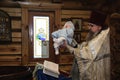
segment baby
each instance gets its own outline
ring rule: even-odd
[[[55,54],[58,55],[59,53],[59,46],[62,45],[63,45],[65,39],[69,45],[70,44],[71,44],[73,39],[74,31],[75,30],[74,25],[71,21],[67,21],[63,27],[63,28],[56,31],[52,32],[52,36],[54,43]]]

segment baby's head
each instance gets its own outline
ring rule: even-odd
[[[64,28],[73,28],[71,29],[75,30],[74,24],[70,21],[67,21],[63,27]]]

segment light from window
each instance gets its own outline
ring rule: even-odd
[[[33,18],[33,22],[34,36],[34,58],[49,58],[49,17],[47,16],[34,16]]]

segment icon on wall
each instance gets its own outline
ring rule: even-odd
[[[76,32],[77,31],[81,31],[82,29],[82,18],[72,18],[72,21],[75,27]]]
[[[11,21],[10,17],[7,12],[6,12],[2,10],[0,10],[0,44],[4,44],[9,43],[12,41],[11,26]]]

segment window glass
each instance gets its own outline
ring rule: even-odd
[[[34,36],[34,51],[33,49],[34,53],[34,58],[49,58],[49,17],[47,16],[33,16],[33,22]]]

